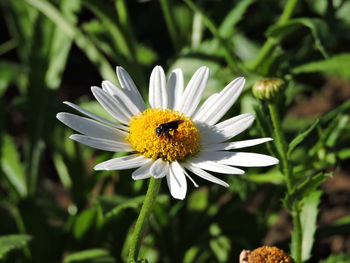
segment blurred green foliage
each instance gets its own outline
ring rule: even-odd
[[[181,67],[187,80],[199,66],[206,65],[212,70],[205,96],[221,90],[234,77],[244,75],[248,81],[243,95],[226,117],[249,111],[256,115],[256,125],[238,138],[272,137],[274,133],[265,105],[253,98],[250,88],[255,81],[267,76],[283,78],[287,84],[278,104],[284,132],[288,142],[288,157],[293,169],[293,192],[286,195],[283,170],[250,168],[245,175],[224,178],[232,185],[227,189],[201,181],[199,189],[190,189],[185,201],[174,201],[163,186],[150,221],[150,227],[142,243],[141,256],[151,262],[197,263],[206,262],[237,262],[241,249],[252,249],[261,245],[283,207],[291,211],[299,208],[302,233],[301,237],[302,261],[318,262],[312,251],[316,238],[349,233],[350,220],[339,221],[328,229],[317,229],[317,218],[322,192],[319,187],[329,176],[331,171],[345,169],[345,163],[350,157],[349,98],[345,96],[331,100],[332,108],[322,116],[314,117],[296,117],[288,112],[301,98],[308,99],[320,93],[320,86],[330,80],[336,79],[349,89],[350,69],[350,3],[343,0],[264,1],[250,0],[193,1],[57,0],[1,0],[0,87],[0,262],[66,262],[123,262],[127,255],[131,232],[146,191],[146,183],[130,179],[130,171],[93,172],[92,165],[112,157],[110,153],[98,152],[69,140],[70,131],[55,119],[55,113],[67,108],[60,101],[71,100],[99,115],[109,118],[95,102],[90,100],[89,85],[95,85],[104,78],[117,83],[114,67],[120,64],[130,73],[143,95],[147,97],[149,73],[155,64],[161,64],[167,69]],[[254,151],[267,152],[280,158],[278,150],[273,142],[266,146],[255,146]],[[323,262],[350,262],[346,254],[330,255]],[[288,250],[288,238],[277,245]],[[291,254],[296,249],[292,241]]]

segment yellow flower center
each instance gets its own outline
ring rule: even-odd
[[[142,154],[148,158],[156,159],[161,158],[168,161],[182,160],[186,158],[187,156],[196,154],[198,152],[200,145],[200,139],[199,132],[195,125],[195,123],[181,113],[167,109],[148,109],[141,113],[133,116],[129,124],[129,134],[126,139],[135,151]]]

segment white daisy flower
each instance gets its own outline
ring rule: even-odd
[[[177,199],[184,199],[187,191],[187,177],[197,188],[197,185],[189,175],[188,171],[208,181],[228,187],[227,183],[208,172],[227,174],[243,174],[244,170],[234,167],[257,167],[274,165],[279,162],[276,158],[269,156],[255,153],[230,151],[263,143],[273,139],[265,138],[241,141],[226,142],[245,130],[253,123],[255,117],[251,114],[242,114],[220,122],[219,121],[231,107],[242,92],[245,82],[244,78],[238,78],[229,83],[221,92],[211,95],[203,104],[199,105],[209,77],[209,69],[205,67],[198,68],[184,90],[184,81],[182,72],[179,68],[174,70],[167,81],[162,67],[156,66],[151,73],[149,89],[149,100],[150,108],[146,108],[145,103],[129,74],[122,67],[117,67],[117,74],[121,89],[108,81],[102,81],[102,89],[98,87],[91,87],[93,95],[105,110],[116,119],[119,123],[112,122],[69,102],[63,102],[90,118],[63,112],[57,114],[57,118],[66,125],[80,133],[69,136],[73,140],[97,149],[115,152],[130,152],[130,155],[116,158],[103,162],[95,166],[94,170],[117,170],[137,168],[132,174],[132,179],[137,180],[151,177],[158,178],[166,177],[169,189],[172,196]]]

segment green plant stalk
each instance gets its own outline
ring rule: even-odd
[[[174,16],[172,11],[173,9],[170,5],[170,4],[169,0],[160,0],[160,3],[164,17],[170,36],[171,40],[175,50],[177,52],[180,50],[181,46],[181,39],[180,39],[177,26],[175,22]]]
[[[138,258],[142,236],[146,225],[147,225],[149,217],[152,211],[153,206],[155,202],[161,183],[161,179],[156,179],[152,177],[150,181],[144,202],[134,228],[134,230],[131,241],[128,258],[128,263],[135,262]]]
[[[282,170],[284,174],[288,191],[289,192],[293,191],[292,190],[292,180],[291,176],[292,176],[287,156],[287,144],[282,131],[280,119],[278,114],[278,110],[276,105],[273,101],[268,103],[268,107],[275,134],[275,140],[276,146],[281,158],[281,162]]]
[[[258,56],[257,57],[250,66],[251,70],[255,71],[266,58],[267,57],[271,54],[278,43],[278,40],[272,37],[268,38],[259,52]],[[286,23],[291,17],[293,13],[298,2],[298,0],[288,0],[280,17],[277,23],[277,25],[282,25]]]
[[[215,37],[216,37],[223,49],[226,61],[230,69],[234,71],[238,68],[238,66],[235,60],[235,58],[232,52],[232,50],[228,43],[221,35],[217,27],[214,23],[193,1],[189,0],[183,0],[195,13],[199,13],[202,16],[203,22],[208,28],[213,35]]]
[[[300,211],[296,208],[295,207],[293,213],[292,211],[293,223],[293,232],[294,230],[296,234],[294,236],[293,241],[295,245],[295,251],[291,251],[293,252],[292,255],[296,263],[302,263],[302,230],[300,218]]]
[[[281,163],[283,174],[285,178],[288,194],[290,194],[293,192],[293,188],[292,177],[293,177],[292,170],[290,166],[287,154],[287,143],[282,131],[281,122],[279,117],[277,108],[276,101],[268,101],[268,107],[272,123],[275,133],[275,140],[276,146],[281,158]],[[293,206],[293,210],[290,211],[293,218],[293,230],[295,233],[292,237],[292,242],[295,248],[293,256],[296,263],[301,263],[302,253],[302,231],[300,219],[300,212],[297,207]]]

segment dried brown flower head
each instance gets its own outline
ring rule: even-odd
[[[244,250],[241,252],[240,259],[240,263],[293,263],[293,259],[289,256],[282,250],[276,247],[272,246],[263,246],[252,251]]]

